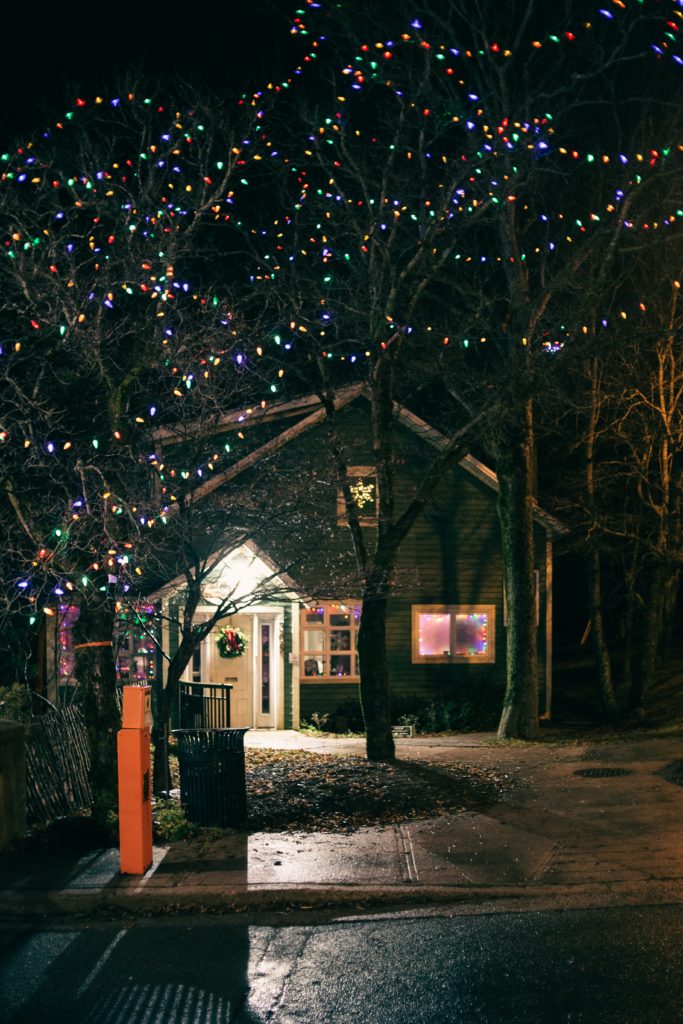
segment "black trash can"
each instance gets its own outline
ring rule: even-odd
[[[238,827],[246,821],[247,809],[244,747],[244,738],[247,728],[228,728],[224,729],[186,729],[174,730],[173,734],[178,740],[178,751],[181,799],[188,820],[204,826],[225,827]]]

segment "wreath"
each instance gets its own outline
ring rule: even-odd
[[[220,656],[227,659],[239,657],[244,654],[248,640],[247,635],[240,627],[226,626],[221,630],[217,640],[218,651]]]

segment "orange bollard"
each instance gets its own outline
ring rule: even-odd
[[[151,687],[124,686],[123,691],[123,727],[118,733],[119,834],[120,838],[120,871],[124,874],[144,874],[152,862],[152,823],[150,763]]]

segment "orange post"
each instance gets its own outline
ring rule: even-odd
[[[152,827],[150,757],[151,687],[124,686],[123,691],[123,727],[118,734],[119,833],[120,837],[120,869],[122,874],[144,874],[152,862]]]

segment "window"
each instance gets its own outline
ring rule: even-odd
[[[357,633],[360,620],[360,605],[352,602],[342,603],[322,601],[302,610],[301,665],[301,681],[358,681],[359,675],[357,649]]]
[[[347,479],[352,499],[358,511],[360,526],[376,526],[378,507],[378,491],[376,471],[374,467],[362,466],[355,466],[347,468]],[[339,487],[337,501],[337,517],[338,525],[349,526],[343,492]]]
[[[412,663],[489,663],[495,661],[495,605],[413,605],[412,610]]]
[[[60,684],[65,684],[72,680],[75,664],[75,656],[73,648],[72,630],[79,614],[78,606],[66,604],[59,604],[57,611],[56,651],[57,675]]]
[[[149,683],[156,679],[156,654],[157,646],[154,639],[156,606],[140,603],[133,609],[121,609],[117,617],[115,627],[115,644],[114,649],[117,656],[117,676],[120,683],[124,685]]]
[[[157,610],[154,605],[139,604],[133,609],[123,609],[118,612],[114,626],[113,648],[116,656],[116,673],[119,684],[139,684],[152,681],[156,678],[156,645],[153,638],[155,630],[154,618]],[[57,674],[60,686],[73,681],[75,658],[73,639],[73,627],[79,615],[79,608],[75,605],[61,604],[58,608],[56,643]]]

